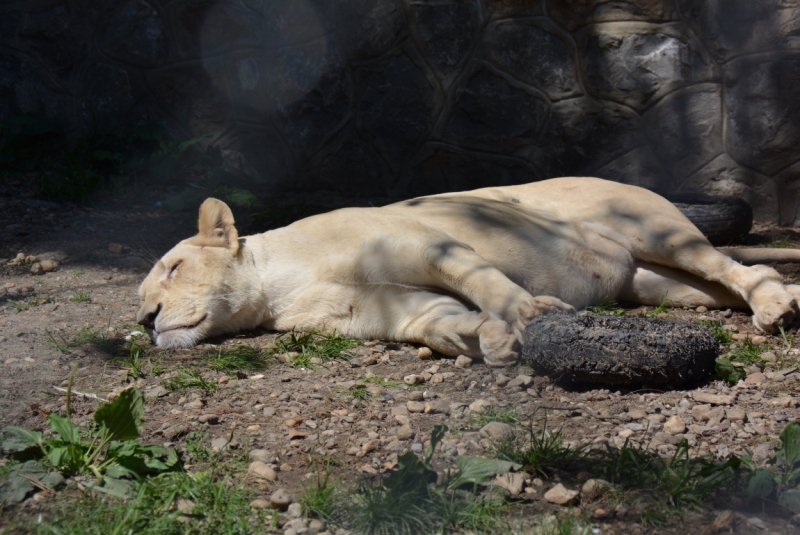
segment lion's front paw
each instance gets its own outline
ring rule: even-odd
[[[525,300],[520,304],[516,320],[512,324],[515,332],[520,336],[527,325],[536,316],[560,312],[575,313],[575,308],[555,297],[549,296],[536,296]]]
[[[492,320],[484,323],[479,329],[479,340],[481,351],[484,357],[484,361],[488,366],[495,367],[501,367],[513,364],[518,360],[519,354],[519,342],[517,338],[510,328],[508,324],[501,320]]]
[[[774,303],[768,306],[758,307],[753,316],[753,322],[756,327],[761,330],[768,333],[773,333],[778,331],[780,327],[787,328],[791,325],[798,316],[798,308],[797,301],[793,299],[785,303]]]
[[[774,333],[781,327],[788,328],[798,317],[798,298],[800,291],[796,290],[790,286],[784,286],[780,282],[765,280],[751,296],[749,304],[753,312],[753,325],[764,332]]]

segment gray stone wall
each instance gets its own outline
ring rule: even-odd
[[[666,191],[689,188],[741,196],[753,204],[757,219],[800,225],[800,153],[800,0],[18,0],[0,5],[0,117],[27,113],[59,120],[75,138],[105,131],[123,135],[138,125],[159,121],[178,139],[208,135],[208,142],[220,148],[227,166],[267,189],[330,189],[353,195],[410,195],[516,183],[569,174],[589,174]]]

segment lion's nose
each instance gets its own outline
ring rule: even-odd
[[[155,321],[157,316],[162,308],[162,305],[159,303],[157,307],[154,311],[146,312],[143,315],[141,311],[139,320],[138,318],[138,323],[150,329],[155,329]]]

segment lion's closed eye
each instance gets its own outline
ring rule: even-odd
[[[179,267],[182,263],[182,259],[181,261],[178,261],[170,268],[168,276],[169,279],[173,279]]]

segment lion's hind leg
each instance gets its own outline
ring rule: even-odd
[[[730,308],[747,309],[747,303],[742,299],[731,292],[721,284],[709,281],[681,270],[645,262],[637,261],[631,276],[622,289],[617,299],[623,302],[654,306],[664,303],[668,306],[705,306],[711,309]]]
[[[796,297],[786,290],[778,273],[773,269],[763,265],[743,266],[714,248],[690,222],[678,214],[668,217],[662,214],[649,219],[630,241],[632,255],[639,261],[674,268],[694,275],[708,282],[720,284],[734,296],[744,301],[753,313],[753,322],[756,327],[767,332],[774,332],[782,325],[788,325],[796,318],[798,310]],[[724,298],[720,293],[711,293]],[[704,290],[714,286],[703,286]]]

